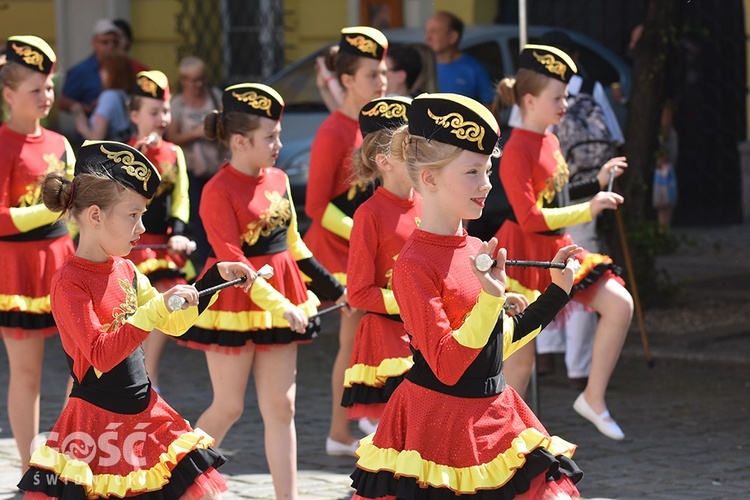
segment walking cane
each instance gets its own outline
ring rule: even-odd
[[[618,230],[628,275],[628,279],[632,287],[634,303],[636,315],[640,330],[642,343],[644,348],[647,365],[649,368],[653,368],[655,364],[651,354],[650,346],[645,327],[642,308],[640,303],[638,291],[625,233],[624,224],[620,211],[616,209],[615,213]],[[614,176],[617,166],[610,171],[610,178],[607,190],[612,191]]]

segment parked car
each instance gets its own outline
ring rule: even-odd
[[[327,50],[327,45],[293,63],[269,78],[266,83],[276,89],[286,101],[281,138],[284,145],[281,151],[276,165],[286,171],[290,178],[293,196],[302,228],[306,227],[305,223],[304,206],[311,145],[318,127],[329,114],[316,86],[315,59]],[[478,25],[466,27],[460,48],[484,64],[494,82],[515,73],[519,57],[519,37],[517,25]],[[625,61],[603,45],[587,36],[574,31],[562,30],[566,32],[579,50],[579,73],[584,77],[600,81],[607,91],[615,112],[624,126],[625,108],[612,98],[610,87],[612,83],[619,82],[624,95],[629,95],[631,82],[630,69]],[[423,42],[425,32],[421,29],[396,29],[383,31],[391,44]],[[493,189],[495,195],[486,208],[483,220],[500,218],[499,225],[508,209],[504,196],[498,197],[502,189]],[[529,26],[528,31],[529,43],[535,42],[545,33],[556,28],[545,26]],[[508,137],[507,123],[509,110],[500,118],[504,140]],[[485,236],[478,231],[478,236]]]

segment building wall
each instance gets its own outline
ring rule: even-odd
[[[286,62],[291,62],[311,52],[328,43],[338,40],[340,31],[344,27],[348,25],[349,9],[347,0],[318,0],[314,1],[306,0],[284,0],[285,45],[284,50]]]

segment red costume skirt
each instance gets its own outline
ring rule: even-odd
[[[300,334],[291,331],[287,322],[283,318],[274,316],[251,300],[250,295],[238,288],[230,287],[220,291],[217,299],[198,319],[193,327],[186,333],[177,339],[178,343],[200,350],[235,354],[259,345],[286,344],[293,342],[306,342],[312,340],[312,334]],[[255,271],[268,263],[274,270],[274,275],[267,280],[271,286],[300,308],[309,316],[315,313],[320,303],[316,296],[308,291],[295,261],[288,250],[279,253],[248,258]],[[210,269],[217,260],[214,256],[207,260],[204,270]]]
[[[27,491],[25,498],[36,500],[50,498],[78,499],[139,497],[172,499],[185,498],[199,498],[208,492],[226,491],[225,481],[215,469],[225,462],[225,458],[211,447],[213,439],[199,429],[193,430],[183,418],[152,390],[150,405],[142,412],[135,414],[123,414],[107,411],[79,398],[71,398],[61,414],[46,443],[33,453],[28,470],[19,484],[20,489]]]
[[[376,433],[360,440],[357,468],[352,475],[353,485],[359,498],[448,498],[469,496],[489,500],[521,498],[533,499],[579,497],[575,484],[583,475],[571,458],[576,446],[557,437],[551,437],[533,413],[512,388],[508,387],[500,395],[483,398],[463,398],[439,393],[405,380],[392,395],[383,414]]]
[[[347,418],[356,419],[366,417],[372,419],[379,419],[390,396],[403,379],[405,374],[413,364],[412,356],[409,346],[409,338],[404,328],[403,323],[375,313],[367,313],[361,319],[355,337],[350,364],[345,373],[342,405],[347,407]]]
[[[54,335],[57,331],[51,312],[49,292],[52,277],[69,255],[73,254],[75,249],[71,238],[67,234],[57,238],[20,242],[0,241],[0,255],[2,259],[2,279],[0,279],[0,337],[8,337],[18,340],[37,335],[48,336]]]
[[[508,259],[550,261],[556,254],[560,248],[575,243],[569,234],[565,232],[559,236],[547,235],[522,231],[516,222],[506,220],[496,234],[499,248],[506,248]],[[586,304],[590,303],[595,294],[597,285],[612,277],[624,286],[624,282],[619,276],[621,271],[608,256],[589,252],[584,250],[576,256],[581,266],[574,279],[573,292],[573,300]],[[508,290],[526,295],[530,300],[535,299],[536,292],[543,292],[551,282],[549,270],[538,268],[513,266],[506,268],[506,275],[516,283],[509,283]]]
[[[333,233],[322,227],[319,221],[313,221],[304,236],[303,240],[308,248],[313,254],[320,264],[332,274],[342,285],[346,285],[346,277],[349,248],[349,241]]]

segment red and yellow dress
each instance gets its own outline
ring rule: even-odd
[[[351,234],[347,294],[349,305],[365,312],[356,332],[350,364],[345,373],[342,405],[347,407],[347,417],[353,419],[365,417],[375,419],[379,418],[390,396],[413,364],[409,342],[392,289],[393,266],[404,244],[418,224],[422,209],[420,195],[415,192],[412,198],[402,199],[382,187],[378,187],[372,196],[357,209]]]
[[[550,434],[512,388],[506,385],[502,371],[502,361],[534,338],[568,301],[568,294],[553,284],[521,314],[509,318],[503,314],[504,298],[486,294],[471,269],[470,257],[478,252],[481,241],[464,233],[459,236],[441,236],[416,229],[403,248],[395,265],[393,287],[414,355],[414,365],[388,401],[376,433],[359,441],[357,468],[352,475],[355,498],[396,498],[400,499],[469,497],[488,500],[523,498],[538,500],[579,496],[575,484],[583,475],[571,458],[576,446]]]
[[[50,336],[57,332],[51,312],[49,294],[52,277],[67,256],[73,253],[74,246],[64,222],[59,220],[59,214],[48,210],[42,202],[41,187],[45,177],[49,172],[62,171],[72,180],[75,159],[70,144],[62,135],[42,128],[40,135],[28,135],[17,133],[3,124],[0,128],[0,251],[3,277],[0,281],[0,336],[21,339],[31,335]]]
[[[215,469],[226,461],[222,455],[210,448],[214,439],[198,429],[194,429],[152,389],[146,371],[141,344],[155,327],[170,335],[181,335],[209,305],[213,297],[201,297],[199,306],[170,313],[161,295],[130,261],[115,256],[100,264],[71,255],[53,279],[51,291],[52,308],[74,383],[68,402],[44,445],[33,453],[29,467],[18,487],[27,492],[25,498],[32,500],[54,498],[70,500],[104,498],[199,498],[206,493],[226,490],[225,481]],[[213,266],[195,286],[199,291],[224,282],[217,268]]]
[[[569,184],[569,173],[556,136],[549,132],[542,134],[516,127],[504,148],[499,171],[502,184],[513,212],[512,216],[504,222],[496,234],[499,246],[507,249],[508,258],[516,259],[550,261],[560,248],[573,243],[572,237],[563,228],[592,220],[589,202],[567,205],[567,200],[593,196],[601,189],[597,179]],[[589,252],[584,250],[575,257],[581,262],[581,269],[576,273],[573,290],[575,300],[589,304],[595,293],[597,280],[602,277],[615,279],[624,284],[619,277],[620,270],[608,256]],[[531,300],[551,283],[548,270],[537,268],[511,267],[505,270],[509,279],[508,290],[527,295]]]
[[[309,316],[315,313],[320,302],[314,293],[308,291],[300,271],[312,279],[311,288],[326,299],[337,300],[345,290],[314,258],[300,237],[288,178],[282,170],[272,167],[263,168],[257,177],[244,174],[227,163],[209,181],[203,190],[199,212],[212,250],[205,266],[210,266],[218,260],[244,262],[256,271],[267,263],[274,269],[274,276],[266,280],[259,278],[254,282],[249,295],[236,287],[226,290],[188,333],[181,337],[192,348],[222,352],[230,354],[265,344],[283,344],[311,340],[317,332],[312,326],[305,334],[293,333],[283,315],[290,303],[298,306]]]
[[[339,282],[346,285],[347,260],[349,253],[349,241],[353,223],[353,215],[356,208],[372,194],[372,190],[355,180],[351,164],[352,152],[362,144],[362,138],[357,120],[351,118],[339,111],[334,111],[319,127],[311,147],[309,174],[305,203],[306,215],[313,221],[304,236],[305,245],[318,257],[321,264],[333,274]]]
[[[189,184],[183,151],[180,147],[162,139],[157,145],[147,148],[145,154],[160,173],[161,183],[142,218],[146,231],[140,238],[138,248],[132,250],[128,256],[147,277],[162,290],[167,290],[178,284],[184,284],[195,276],[188,265],[189,261],[185,255],[171,253],[166,249],[146,248],[151,245],[166,245],[170,237],[185,234],[190,212],[190,203],[188,191]],[[127,144],[133,146],[138,138],[131,138]]]

